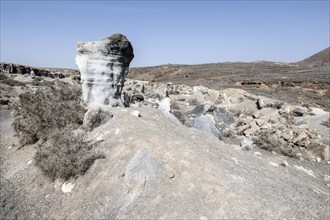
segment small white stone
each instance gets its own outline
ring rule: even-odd
[[[316,161],[319,162],[321,162],[321,158],[317,157],[316,156]]]
[[[31,159],[28,161],[27,162],[28,165],[32,163],[33,159]]]
[[[132,115],[136,117],[141,117],[140,112],[136,110],[135,110],[131,112],[131,116]]]
[[[65,183],[67,182],[63,183],[61,189],[63,193],[70,193],[72,190],[74,186],[74,184],[72,183]]]
[[[269,161],[269,165],[270,165],[274,167],[278,167],[279,165],[278,164],[271,161],[270,163]]]
[[[232,158],[237,165],[238,163],[238,159],[232,157]]]
[[[120,133],[120,129],[116,129],[115,134],[116,135],[118,135]]]
[[[259,152],[254,152],[255,155],[263,155]]]
[[[305,169],[304,167],[295,165],[294,166],[295,169],[303,172],[311,176],[315,177],[315,176],[312,170]]]
[[[98,136],[96,137],[96,141],[100,141],[103,140],[103,135]]]
[[[283,161],[281,164],[281,166],[286,167],[290,166],[289,165],[287,161]]]

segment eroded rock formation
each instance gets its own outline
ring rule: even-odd
[[[76,63],[81,73],[83,96],[84,104],[88,107],[117,106],[122,106],[121,95],[122,89],[124,85],[124,78],[128,73],[129,65],[133,58],[134,57],[132,45],[124,35],[120,34],[114,34],[109,37],[103,39],[99,41],[91,42],[80,42],[77,47]]]

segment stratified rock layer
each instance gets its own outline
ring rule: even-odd
[[[103,39],[99,41],[91,42],[79,42],[77,48],[76,63],[81,73],[83,96],[84,104],[88,107],[117,106],[122,106],[121,95],[122,89],[124,85],[124,78],[128,73],[129,65],[134,56],[132,45],[124,35],[120,34],[114,34],[109,37]]]

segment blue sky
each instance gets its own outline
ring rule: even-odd
[[[135,57],[130,66],[147,66],[171,63],[176,64],[195,64],[234,61],[240,61],[249,62],[259,60],[294,62],[305,58],[329,46],[329,0],[323,1],[312,0],[308,1],[60,1],[7,1],[1,0],[1,61],[36,66],[77,68],[75,64],[76,45],[80,41],[94,41],[109,36],[113,33],[121,33],[126,35],[133,45]]]

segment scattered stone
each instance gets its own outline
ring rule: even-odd
[[[211,117],[207,115],[203,115],[194,119],[193,127],[200,130],[206,131],[210,133],[211,133],[217,137],[217,138],[222,139],[222,135],[220,131],[216,128],[214,121],[210,118]]]
[[[257,132],[261,129],[257,126],[256,122],[252,121],[250,124],[250,128],[253,134],[255,135],[256,133]]]
[[[125,171],[125,175],[124,177],[126,185],[131,188],[143,188],[147,185],[147,180],[149,184],[154,183],[161,180],[163,175],[164,175],[164,169],[159,165],[156,162],[151,156],[148,151],[144,149],[139,149],[141,150],[138,150],[130,161]]]
[[[298,142],[300,142],[305,139],[308,138],[307,134],[303,132],[301,133],[295,138],[294,138],[292,142],[296,144]]]
[[[135,110],[131,112],[131,116],[132,115],[136,117],[141,117],[141,115],[139,111],[137,110]]]
[[[144,101],[144,96],[141,94],[134,94],[132,95],[131,95],[130,99],[130,103],[134,103],[132,104],[142,102]]]
[[[259,127],[260,127],[266,123],[267,122],[263,119],[257,119],[255,120],[254,120]]]
[[[300,117],[308,115],[313,115],[309,110],[305,108],[296,107],[292,109],[291,110],[291,114],[292,112],[293,116],[298,117]]]
[[[161,111],[165,116],[166,117],[172,121],[173,122],[178,124],[182,124],[181,123],[172,113],[171,115],[171,99],[167,97],[168,98],[164,98],[159,104],[159,105],[158,109],[161,110]]]
[[[330,182],[330,176],[328,175],[324,175],[324,179],[326,182]]]
[[[248,123],[252,122],[253,118],[250,116],[245,116],[243,117],[239,120],[245,124],[250,124]]]
[[[258,99],[256,104],[257,104],[258,109],[269,108],[273,108],[280,109],[284,103],[276,100],[270,100],[272,99],[267,100],[263,98],[260,98]]]
[[[103,39],[99,41],[91,42],[80,42],[77,47],[76,63],[81,73],[81,77],[83,94],[83,98],[84,104],[88,107],[117,106],[123,106],[121,99],[121,94],[124,84],[125,77],[128,73],[129,65],[134,56],[133,52],[133,48],[131,44],[125,36],[121,34],[114,34],[109,37]]]
[[[256,155],[263,155],[261,153],[256,151],[256,152],[253,153]]]
[[[274,167],[278,167],[279,165],[278,164],[271,161],[270,163],[269,161],[269,165],[270,165]]]
[[[243,149],[249,151],[253,150],[253,141],[247,138],[243,137],[241,142],[240,143],[240,144],[242,148]]]
[[[287,161],[283,161],[281,164],[281,166],[286,167],[290,166],[289,165]]]
[[[176,110],[171,112],[183,125],[184,125],[188,127],[192,127],[193,125],[193,120],[192,120],[180,111]]]
[[[244,133],[245,130],[249,128],[249,125],[242,125],[244,126],[239,126],[237,129],[237,134],[239,134],[239,135]]]
[[[295,165],[294,166],[293,165],[294,169],[298,170],[307,174],[311,176],[315,177],[315,176],[312,170],[305,169],[304,167]]]
[[[192,110],[186,113],[189,117],[199,117],[204,114],[205,110],[205,109],[204,105],[201,105],[197,106]]]
[[[243,132],[245,136],[249,137],[253,135],[253,131],[251,129],[247,129]]]
[[[280,136],[285,140],[289,142],[292,142],[293,136],[293,132],[291,131],[283,131]]]
[[[242,97],[231,97],[230,100],[231,103],[234,104],[239,104],[243,102],[244,100],[244,98]]]
[[[255,113],[253,115],[254,118],[257,119],[260,117],[260,111],[255,111]]]
[[[233,124],[235,121],[234,115],[226,110],[225,108],[216,108],[213,110],[213,114],[214,116],[216,121],[218,122],[222,122],[227,125]]]
[[[61,189],[63,193],[70,193],[72,190],[74,186],[74,184],[69,182],[65,182],[64,184],[63,182]]]
[[[161,111],[170,112],[171,112],[171,99],[169,98],[165,98],[159,103],[159,107],[158,107]]]
[[[238,159],[232,157],[232,161],[233,159],[235,163],[238,164],[239,164],[238,161]]]

